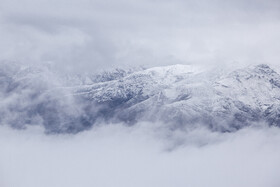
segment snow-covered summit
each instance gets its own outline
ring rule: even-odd
[[[278,108],[280,97],[280,75],[267,65],[261,64],[261,65],[235,70],[228,74],[224,75],[218,76],[213,72],[209,72],[200,68],[187,65],[178,65],[163,67],[157,67],[134,73],[119,80],[111,81],[100,84],[94,84],[78,90],[77,93],[90,100],[100,103],[110,105],[110,113],[112,113],[112,118],[131,123],[140,120],[162,120],[168,123],[173,123],[183,125],[190,123],[206,124],[210,127],[219,130],[229,131],[238,129],[260,120],[268,121],[272,124],[277,125],[267,114],[277,116]],[[270,109],[275,107],[275,110]]]
[[[90,75],[90,81],[85,81],[85,76],[76,76],[72,78],[68,75],[59,76],[49,70],[4,66],[0,68],[1,100],[2,109],[0,111],[1,123],[10,124],[15,127],[23,127],[27,124],[43,124],[48,132],[69,132],[74,133],[89,128],[93,125],[102,121],[121,122],[131,125],[140,121],[160,121],[174,128],[182,127],[191,128],[202,125],[214,130],[223,131],[234,131],[257,122],[263,122],[272,125],[280,126],[280,76],[277,71],[264,64],[233,70],[227,74],[191,65],[176,65],[129,71],[119,69],[113,72],[107,72],[102,75]],[[70,85],[69,80],[75,80]]]

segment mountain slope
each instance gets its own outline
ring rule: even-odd
[[[202,125],[216,131],[233,131],[258,122],[264,122],[270,125],[280,126],[280,75],[274,70],[265,64],[235,70],[229,73],[219,72],[215,70],[207,70],[200,67],[185,65],[177,65],[144,69],[140,69],[133,71],[118,70],[111,73],[107,72],[102,75],[90,75],[92,81],[85,81],[84,76],[74,76],[75,81],[67,76],[61,76],[48,69],[24,67],[12,64],[5,64],[0,67],[1,105],[0,114],[2,124],[8,124],[18,128],[23,128],[27,125],[43,124],[48,133],[75,133],[89,128],[93,125],[104,121],[112,123],[121,122],[132,125],[140,121],[160,121],[166,124],[171,128],[195,128]]]
[[[159,120],[179,126],[185,125],[204,124],[215,130],[230,131],[238,129],[251,124],[253,122],[257,122],[261,120],[269,122],[272,125],[278,125],[278,113],[280,93],[280,75],[265,64],[234,71],[226,75],[215,77],[215,72],[211,74],[199,68],[195,68],[191,66],[176,65],[174,66],[153,68],[143,71],[135,73],[122,79],[100,84],[96,84],[78,89],[77,93],[89,100],[93,100],[97,103],[108,105],[110,106],[110,114],[113,109],[112,118],[129,123],[133,123],[140,120]]]

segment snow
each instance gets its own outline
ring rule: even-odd
[[[19,120],[22,124],[13,126],[21,126],[29,121],[39,118],[50,132],[55,131],[79,132],[90,127],[98,121],[107,120],[132,124],[138,121],[162,121],[171,125],[185,127],[201,124],[218,131],[234,131],[258,121],[265,121],[271,125],[280,126],[280,113],[278,109],[280,105],[280,76],[277,71],[264,64],[238,69],[234,69],[230,72],[205,69],[199,66],[177,65],[157,67],[132,71],[119,70],[101,75],[90,77],[99,77],[97,81],[88,81],[82,76],[75,76],[75,79],[83,79],[72,85],[67,83],[69,76],[60,76],[48,69],[40,68],[16,67],[2,66],[0,80],[2,103],[6,106],[0,110],[0,115],[7,116],[15,116],[12,121],[8,120],[9,124]]]

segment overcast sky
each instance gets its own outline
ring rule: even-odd
[[[51,63],[67,69],[90,71],[99,68],[109,68],[123,66],[149,65],[151,66],[183,63],[225,64],[236,63],[247,64],[268,62],[277,64],[280,60],[279,50],[280,46],[280,0],[201,0],[197,1],[191,0],[140,0],[120,0],[116,1],[100,0],[0,0],[0,59],[34,63]]]
[[[130,0],[0,0],[0,61],[4,60],[35,64],[48,63],[63,70],[78,72],[89,72],[120,67],[145,65],[152,66],[175,64],[202,64],[211,66],[239,64],[245,65],[260,63],[280,64],[280,0]],[[39,127],[34,126],[24,130],[13,130],[0,123],[0,187],[72,187],[105,186],[162,187],[180,186],[203,187],[280,187],[280,130],[276,128],[259,127],[253,128],[246,128],[235,133],[224,133],[212,132],[199,128],[190,132],[166,130],[163,124],[149,124],[143,123],[128,128],[120,124],[104,124],[76,135],[54,135],[46,136]],[[32,102],[24,97],[26,93],[30,94],[29,89],[25,92],[8,93],[9,100],[2,99],[3,103]],[[55,76],[47,76],[48,81],[60,85]],[[63,105],[76,112],[75,105],[71,103],[71,107]],[[11,112],[11,119],[18,114]],[[1,105],[5,109],[10,105]]]

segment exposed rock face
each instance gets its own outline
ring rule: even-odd
[[[0,111],[1,123],[6,123],[18,128],[30,125],[43,124],[47,132],[64,133],[75,133],[89,128],[100,121],[115,122],[122,122],[132,125],[139,121],[161,121],[167,124],[172,128],[188,127],[193,128],[199,125],[203,125],[218,131],[234,131],[257,122],[266,122],[271,125],[280,126],[280,75],[267,65],[261,65],[235,70],[229,73],[218,73],[214,71],[207,71],[202,68],[186,65],[177,65],[162,67],[157,67],[144,70],[130,71],[118,70],[112,73],[108,72],[98,76],[92,75],[90,83],[83,83],[84,77],[76,86],[68,83],[65,77],[59,77],[54,73],[46,69],[22,67],[15,65],[3,64],[0,70],[0,81],[1,107]],[[75,79],[79,79],[78,75]]]

